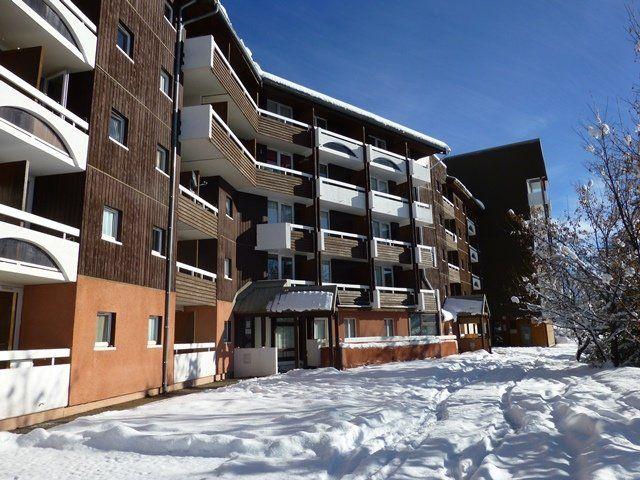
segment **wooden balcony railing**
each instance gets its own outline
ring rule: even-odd
[[[320,236],[320,250],[328,255],[336,257],[356,259],[366,259],[366,252],[365,248],[366,236],[331,230],[326,229],[322,229]]]
[[[406,308],[415,307],[416,305],[415,293],[413,289],[405,288],[376,286],[374,293],[374,303],[376,308]]]
[[[257,169],[256,174],[257,186],[266,190],[277,193],[311,199],[312,193],[312,175],[299,171],[287,168],[260,162],[256,162]]]
[[[178,305],[183,306],[187,305],[192,306],[199,305],[212,306],[216,306],[216,296],[217,292],[216,285],[216,274],[178,262],[176,264],[177,271],[176,278],[176,301]]]
[[[411,245],[410,243],[387,239],[379,238],[374,238],[372,241],[372,256],[377,260],[400,264],[411,264],[412,260],[411,255]]]
[[[177,215],[178,221],[183,223],[196,230],[200,231],[209,238],[217,238],[218,213],[218,209],[185,187],[181,185],[179,187],[180,194],[177,205]]]
[[[323,285],[336,286],[338,295],[338,304],[342,307],[369,307],[370,303],[369,292],[370,288],[365,285],[346,284],[336,283],[327,283],[323,282]]]

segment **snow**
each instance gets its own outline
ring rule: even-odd
[[[266,312],[283,312],[328,311],[332,311],[334,308],[333,301],[334,293],[325,291],[315,291],[291,290],[280,293],[266,306]]]
[[[408,346],[419,345],[436,344],[446,339],[456,339],[455,335],[453,338],[427,335],[421,336],[401,336],[379,337],[358,337],[348,338],[339,345],[343,348],[357,349],[370,348],[382,348]]]
[[[463,313],[464,314],[479,315],[484,313],[484,297],[480,296],[476,296],[476,298],[469,297],[465,298],[459,297],[446,297],[443,308],[452,315],[453,319],[457,320],[459,314]]]
[[[594,369],[574,361],[575,345],[570,344],[548,349],[534,348],[495,349],[493,356],[483,351],[439,359],[366,367],[340,372],[332,369],[300,370],[257,380],[244,381],[231,387],[167,399],[128,410],[107,412],[80,418],[51,430],[37,429],[26,435],[0,433],[0,479],[100,479],[178,478],[323,479],[495,479],[528,478],[624,480],[640,476],[640,368]]]

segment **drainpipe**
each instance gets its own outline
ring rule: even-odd
[[[215,1],[213,10],[184,22],[183,16],[186,9],[199,2],[199,0],[190,0],[181,6],[178,10],[176,25],[176,36],[174,50],[173,81],[173,104],[171,138],[170,178],[169,203],[167,227],[167,254],[165,270],[165,310],[163,331],[162,387],[161,393],[168,392],[169,320],[172,316],[171,305],[171,294],[174,278],[175,251],[174,247],[175,239],[175,205],[176,201],[175,194],[178,187],[177,160],[177,154],[179,138],[180,106],[180,81],[184,43],[183,39],[185,27],[189,24],[217,14],[219,10],[219,4]]]

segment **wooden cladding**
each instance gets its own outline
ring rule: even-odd
[[[291,237],[291,249],[294,251],[304,253],[314,253],[314,248],[313,233],[309,231],[303,230],[294,229],[292,228],[290,233]]]
[[[460,283],[461,279],[460,270],[456,269],[454,269],[450,267],[449,270],[449,282],[452,283]]]
[[[325,234],[324,239],[324,253],[331,256],[358,259],[366,259],[365,245],[365,241],[361,239],[344,237],[346,238],[337,237]]]
[[[338,305],[342,307],[346,307],[353,306],[357,307],[360,306],[370,306],[370,302],[369,297],[367,290],[363,289],[364,290],[338,290]]]
[[[250,158],[244,153],[242,149],[229,135],[222,125],[216,119],[212,114],[211,121],[211,138],[213,143],[223,156],[242,174],[250,181],[252,185],[256,185],[256,169],[254,164]]]
[[[391,292],[379,291],[380,305],[382,308],[387,307],[412,307],[416,305],[416,303],[413,292]]]
[[[378,243],[377,248],[377,259],[379,260],[392,262],[394,263],[411,264],[411,252],[409,247],[398,245],[389,245]]]
[[[420,260],[418,264],[420,268],[435,268],[434,257],[433,251],[429,249],[420,249]]]
[[[305,147],[312,148],[313,146],[312,130],[309,130],[303,127],[287,123],[283,121],[263,115],[259,115],[258,133],[272,137],[285,142],[297,144]]]
[[[195,306],[199,305],[216,306],[216,282],[197,277],[181,272],[176,272],[176,301],[178,306]]]
[[[311,182],[309,179],[292,175],[287,175],[262,169],[258,169],[256,172],[257,186],[268,191],[288,195],[311,198]]]
[[[220,56],[218,52],[215,52],[213,58],[213,71],[221,85],[229,94],[243,114],[256,131],[258,129],[259,121],[259,116],[255,107],[245,93],[241,85],[236,79],[229,69],[226,62]]]
[[[177,205],[177,220],[203,233],[209,238],[217,238],[218,226],[218,218],[216,214],[202,207],[183,195],[179,195]]]
[[[423,299],[424,305],[424,313],[438,313],[438,301],[435,293],[428,293],[422,292],[421,294]]]

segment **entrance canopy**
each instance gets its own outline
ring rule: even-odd
[[[454,320],[459,320],[458,316],[480,316],[489,314],[488,306],[485,295],[470,295],[466,296],[453,296],[447,297],[442,308],[444,310],[452,314]]]
[[[329,315],[334,313],[336,309],[337,291],[336,286],[294,285],[289,285],[286,280],[264,280],[250,283],[237,293],[233,310],[235,314],[267,315],[278,316],[286,314],[293,314],[308,313]]]

